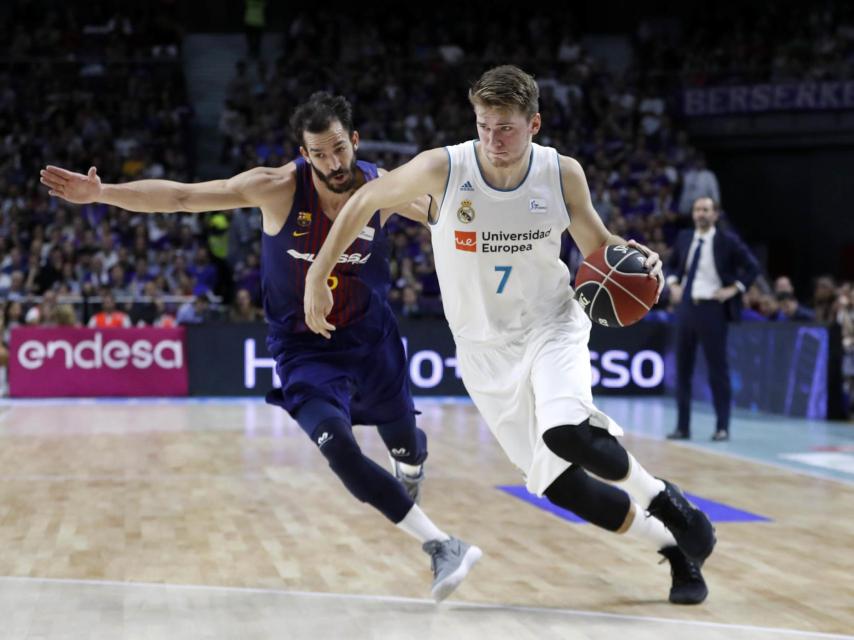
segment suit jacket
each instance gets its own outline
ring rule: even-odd
[[[736,234],[717,227],[713,243],[713,252],[715,267],[724,287],[740,282],[745,289],[749,288],[760,273],[759,263],[750,250]],[[680,232],[677,237],[665,268],[667,276],[676,276],[680,282],[686,273],[689,253],[694,234],[694,229],[687,229]],[[742,304],[741,295],[736,295],[726,303],[727,318],[732,321],[740,319]]]

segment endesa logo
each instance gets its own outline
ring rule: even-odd
[[[455,230],[455,245],[457,250],[473,252],[477,252],[477,246],[476,231],[463,231]]]
[[[106,368],[116,370],[128,368],[141,369],[148,369],[152,366],[163,369],[180,369],[184,363],[183,345],[179,340],[164,339],[154,342],[145,338],[131,341],[113,337],[105,343],[101,333],[96,333],[92,338],[74,343],[64,339],[46,341],[31,339],[24,341],[18,349],[17,358],[20,365],[27,370],[36,370],[46,365],[48,361],[56,358],[68,370],[77,368],[89,370]]]

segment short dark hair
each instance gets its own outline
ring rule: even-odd
[[[712,205],[712,209],[716,212],[720,213],[719,203],[711,196],[700,196],[695,198],[692,204],[692,209],[698,200],[705,199],[709,199]]]
[[[352,106],[344,96],[336,95],[321,90],[311,95],[308,101],[298,106],[292,115],[290,121],[292,132],[300,144],[304,144],[303,135],[305,131],[312,133],[321,133],[327,130],[333,121],[338,120],[350,136],[353,132]]]

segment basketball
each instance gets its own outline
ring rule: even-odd
[[[641,319],[654,304],[658,288],[658,279],[648,277],[648,272],[644,265],[646,257],[643,253],[626,245],[611,245],[601,248],[588,255],[580,267],[576,276],[575,297],[593,323],[608,327],[621,327],[633,324]]]

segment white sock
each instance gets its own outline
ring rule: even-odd
[[[399,467],[402,473],[407,476],[416,477],[420,474],[422,469],[422,465],[410,465],[402,462],[398,462]]]
[[[656,550],[666,547],[675,546],[676,542],[672,534],[661,521],[654,517],[647,515],[644,509],[639,506],[636,502],[632,502],[632,511],[629,516],[633,518],[628,528],[619,532],[651,542],[654,546]]]
[[[416,503],[407,514],[396,526],[423,543],[433,540],[438,540],[442,541],[450,539],[448,535],[436,527],[435,525],[421,509]]]
[[[611,482],[626,491],[633,499],[639,503],[643,511],[648,507],[653,498],[666,488],[664,483],[647,472],[643,466],[627,451],[629,462],[629,472],[625,479]]]

